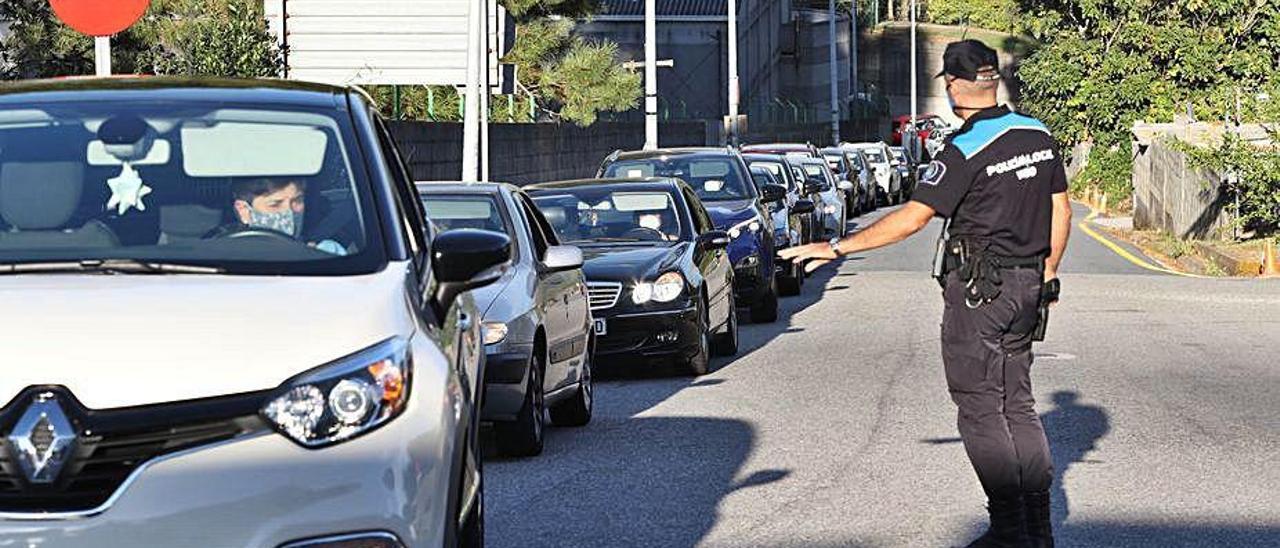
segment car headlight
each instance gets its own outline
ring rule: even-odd
[[[502,322],[485,322],[482,324],[483,338],[483,345],[489,345],[498,344],[506,338],[508,331],[508,326]]]
[[[636,304],[643,304],[651,301],[664,303],[673,301],[682,294],[685,282],[683,276],[677,272],[669,272],[662,275],[654,282],[637,282],[632,289],[632,301]]]
[[[763,227],[758,217],[753,216],[753,217],[734,225],[727,230],[730,238],[735,239],[748,231],[752,233],[757,232]]]
[[[396,337],[303,375],[286,384],[261,410],[262,416],[278,431],[304,447],[318,448],[348,440],[377,428],[399,415],[406,407],[412,366],[406,340]]]

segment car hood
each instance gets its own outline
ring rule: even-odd
[[[365,348],[394,335],[408,335],[413,326],[405,293],[406,263],[394,263],[379,274],[345,277],[255,277],[187,275],[13,275],[0,277],[0,298],[5,310],[0,323],[0,406],[31,385],[63,385],[90,409],[120,408],[249,392],[276,387],[289,378]]]
[[[718,229],[725,230],[737,223],[750,218],[757,213],[754,200],[745,199],[728,201],[704,202],[706,208],[713,221]]]
[[[583,270],[586,278],[591,281],[610,281],[627,282],[654,277],[660,273],[677,268],[680,258],[690,243],[682,242],[671,246],[583,247],[584,259]]]

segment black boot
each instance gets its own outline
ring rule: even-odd
[[[1053,548],[1054,544],[1052,533],[1050,493],[1046,491],[1023,493],[1024,507],[1024,516],[1031,548]]]
[[[993,498],[989,500],[988,507],[990,518],[990,527],[986,533],[971,543],[967,548],[1024,548],[1027,544],[1023,515],[1023,500],[1019,497],[1010,499],[1004,498]]]

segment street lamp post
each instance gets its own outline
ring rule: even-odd
[[[464,110],[464,125],[461,181],[480,181],[479,151],[480,139],[480,78],[482,49],[481,45],[484,14],[479,2],[472,2],[469,11],[468,23],[467,68]]]
[[[738,119],[740,95],[738,68],[737,0],[728,0],[728,65],[729,83],[728,96],[730,144],[737,146],[739,135]]]
[[[836,19],[835,0],[829,0],[828,4],[829,58],[829,73],[832,143],[833,147],[840,144],[840,117],[839,94]]]
[[[645,0],[645,58],[644,71],[645,87],[646,137],[644,149],[649,150],[654,150],[658,148],[658,95],[656,62],[656,0]]]

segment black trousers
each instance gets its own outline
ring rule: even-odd
[[[1017,497],[1021,492],[1047,491],[1052,480],[1053,465],[1043,427],[1034,407],[1030,374],[1033,360],[1031,335],[1038,320],[1037,311],[1043,274],[1036,268],[1002,269],[1001,294],[992,302],[973,309],[966,305],[963,284],[954,271],[947,278],[944,292],[945,308],[941,332],[942,352],[949,392],[958,409],[958,429],[968,456],[989,498]]]

